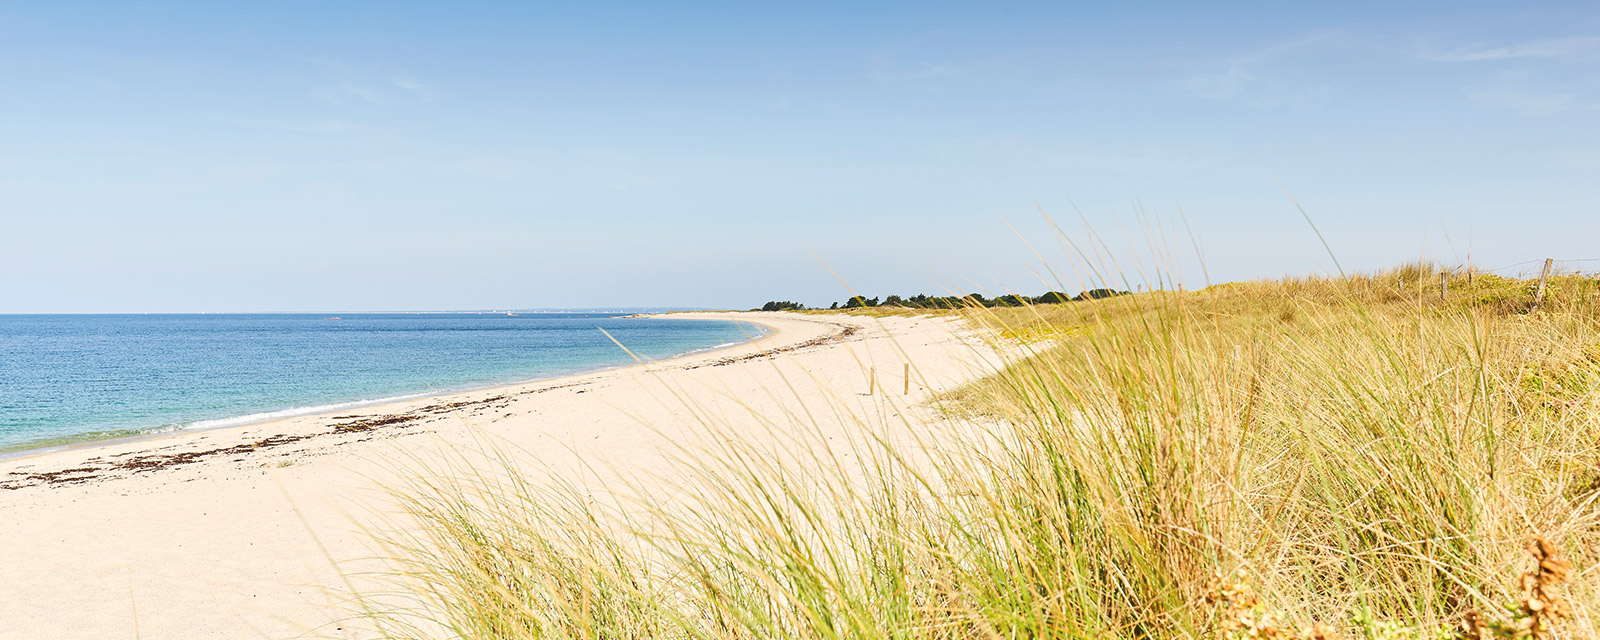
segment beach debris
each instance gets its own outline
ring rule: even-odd
[[[706,366],[720,367],[747,361],[773,357],[779,354],[788,353],[844,341],[858,332],[860,328],[853,326],[843,326],[840,331],[792,345],[764,350],[759,352],[742,356],[724,358],[704,363],[681,367],[685,370],[691,370]]]

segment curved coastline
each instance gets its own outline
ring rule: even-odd
[[[929,401],[998,365],[956,318],[740,313],[679,314],[756,322],[772,331],[765,338],[722,349],[577,376],[214,430],[182,432],[0,461],[0,581],[10,588],[0,602],[0,618],[13,622],[13,635],[81,640],[131,636],[135,626],[147,637],[201,640],[251,628],[261,637],[308,637],[338,627],[346,638],[377,638],[351,617],[350,589],[380,588],[385,565],[372,528],[398,524],[404,487],[451,474],[495,474],[503,459],[527,466],[532,480],[580,486],[606,505],[633,488],[670,495],[685,489],[670,482],[684,452],[720,446],[730,437],[774,447],[790,442],[782,430],[805,406],[837,408],[812,415],[807,427],[823,441],[859,438],[866,415],[883,417],[884,437],[913,441],[935,415]],[[726,420],[726,431],[708,432],[705,419]]]
[[[250,428],[297,419],[327,419],[338,413],[389,408],[406,403],[433,400],[447,402],[472,394],[515,390],[531,385],[559,384],[565,381],[601,373],[626,371],[636,367],[676,364],[712,354],[760,343],[778,337],[782,330],[768,323],[741,317],[726,317],[727,312],[678,312],[672,313],[634,314],[620,317],[644,319],[677,318],[716,320],[737,323],[742,322],[761,327],[765,333],[747,340],[692,350],[663,359],[568,372],[559,375],[445,389],[366,400],[359,400],[307,407],[297,407],[216,419],[202,420],[190,423],[120,431],[86,433],[84,439],[65,442],[45,441],[37,446],[25,443],[14,449],[0,449],[0,463],[11,463],[62,452],[92,451],[98,448],[158,441],[192,434]],[[688,318],[696,314],[715,314],[722,317]]]

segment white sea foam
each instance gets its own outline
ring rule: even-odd
[[[0,445],[0,459],[28,453],[102,440],[132,437],[142,437],[178,431],[221,429],[295,417],[313,415],[416,399],[514,385],[528,384],[573,375],[581,375],[614,368],[629,366],[632,362],[618,365],[554,372],[550,375],[525,379],[451,388],[437,388],[415,393],[325,404],[305,406],[212,419],[168,423],[157,426],[131,429],[70,434],[38,441],[17,443],[12,446]],[[746,338],[678,353],[666,358],[672,358],[703,353],[740,345],[770,335],[770,330],[758,324],[744,325]]]
[[[325,413],[343,409],[364,407],[438,395],[449,392],[429,392],[312,406],[300,407],[274,411],[257,413],[219,419],[197,421],[181,425],[179,429],[202,430],[244,425],[293,417]]]
[[[603,367],[596,369],[579,370],[551,376],[451,389],[431,390],[426,392],[372,399],[302,407],[173,425],[167,425],[143,433],[154,433],[181,430],[200,430],[224,428],[258,423],[293,417],[321,414],[345,409],[358,408],[420,398],[480,390],[490,388],[531,383],[574,375],[581,375],[609,369],[616,367]],[[676,354],[673,358],[703,353],[740,345],[765,336],[770,332],[759,326],[751,337],[744,340],[733,341]]]

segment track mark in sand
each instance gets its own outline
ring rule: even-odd
[[[764,350],[756,353],[741,356],[725,358],[708,362],[682,367],[685,371],[708,366],[717,367],[730,365],[753,360],[770,358],[783,353],[790,353],[836,343],[842,342],[858,333],[859,328],[852,325],[844,325],[839,331],[796,344]]]

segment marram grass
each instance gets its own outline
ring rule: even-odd
[[[934,447],[914,448],[878,436],[881,418],[857,417],[862,435],[843,457],[826,448],[804,459],[733,437],[685,465],[683,485],[663,499],[596,503],[578,490],[522,481],[508,462],[502,474],[437,474],[402,490],[418,526],[393,541],[395,591],[371,600],[399,604],[371,615],[392,637],[484,638],[1393,638],[1599,638],[1592,570],[1600,535],[1600,282],[1579,275],[1558,278],[1536,311],[1529,282],[1490,277],[1456,278],[1441,300],[1437,272],[1426,265],[1367,276],[1237,283],[1189,293],[1159,292],[1081,303],[963,312],[1015,358],[1002,370],[944,399]],[[706,430],[737,434],[756,429],[805,442],[804,419],[767,423],[707,420]],[[810,408],[819,414],[846,415],[835,406]]]

